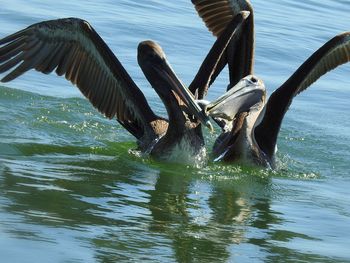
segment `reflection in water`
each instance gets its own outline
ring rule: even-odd
[[[84,98],[65,98],[71,95],[76,96],[80,93],[60,78],[31,73],[25,75],[9,86],[0,88],[0,262],[142,262],[349,262],[349,175],[350,165],[348,101],[349,93],[348,64],[325,76],[305,94],[301,94],[293,104],[283,124],[278,145],[285,171],[274,173],[253,170],[247,167],[214,165],[198,170],[181,165],[159,163],[129,155],[127,150],[134,146],[134,140],[119,124],[103,118]],[[1,37],[37,21],[66,15],[86,18],[101,33],[138,85],[144,87],[145,79],[136,62],[135,52],[137,43],[145,38],[155,39],[163,46],[180,78],[189,84],[213,40],[189,1],[121,1],[96,2],[70,1],[68,6],[60,1],[50,1],[44,5],[39,1],[8,1],[1,8]],[[256,12],[257,42],[256,73],[265,80],[270,93],[291,74],[310,53],[335,34],[349,29],[349,3],[344,0],[306,1],[253,1]],[[152,88],[146,86],[143,90],[155,111],[162,114],[165,110]],[[219,96],[227,84],[227,79],[218,79],[209,94],[210,100]],[[208,136],[208,150],[217,135]],[[19,88],[40,93],[26,92],[12,88]],[[42,94],[59,95],[53,97]]]
[[[283,245],[296,238],[307,240],[312,240],[309,236],[283,230],[283,215],[272,210],[270,194],[275,194],[269,177],[259,176],[259,172],[248,170],[248,173],[230,174],[210,178],[204,173],[200,178],[197,170],[180,165],[152,163],[145,159],[145,164],[139,159],[131,159],[126,149],[119,150],[118,157],[112,157],[100,155],[79,155],[75,156],[57,155],[42,161],[40,156],[33,156],[31,161],[21,160],[3,160],[1,166],[2,174],[1,191],[4,195],[0,210],[18,217],[7,220],[2,226],[4,232],[17,239],[25,239],[49,244],[58,242],[57,235],[73,236],[70,244],[73,248],[90,247],[94,248],[94,257],[103,262],[111,262],[131,258],[147,261],[170,261],[174,259],[178,262],[205,262],[250,261],[250,254],[259,251],[259,258],[269,262],[282,261],[287,256],[298,260],[315,259],[316,256],[300,253]],[[243,247],[247,254],[236,253]]]
[[[119,134],[115,125],[91,113],[92,109],[79,99],[72,99],[67,105],[59,99],[49,98],[41,100],[39,96],[8,89],[7,96],[17,95],[26,101],[25,107],[19,102],[4,99],[6,105],[24,109],[21,115],[5,121],[0,129],[4,139],[0,144],[0,177],[1,207],[0,244],[16,239],[16,243],[24,242],[24,246],[34,246],[41,252],[44,246],[43,262],[50,261],[53,255],[79,262],[95,261],[112,262],[133,258],[137,261],[182,262],[203,262],[250,261],[255,258],[273,262],[283,260],[285,256],[298,260],[313,259],[317,257],[287,246],[295,239],[310,240],[310,237],[284,229],[284,215],[275,212],[272,203],[280,193],[274,187],[272,181],[280,175],[246,167],[213,165],[200,169],[190,168],[181,164],[160,163],[132,155],[127,152],[135,144],[122,142],[128,140]],[[41,112],[47,102],[54,106],[48,112]],[[75,112],[62,117],[62,113],[73,107]],[[15,131],[10,140],[6,139],[9,130]],[[29,249],[27,254],[32,255],[34,251]],[[90,124],[83,124],[87,118]],[[29,133],[24,130],[34,131]]]
[[[198,207],[197,200],[191,197],[191,179],[187,176],[181,176],[162,173],[159,177],[155,186],[155,190],[150,192],[151,195],[149,204],[153,219],[150,230],[155,232],[164,233],[172,240],[172,244],[175,256],[178,262],[190,262],[193,260],[204,259],[209,260],[226,259],[230,256],[226,249],[226,244],[217,231],[215,224],[220,222],[215,222],[215,209],[213,212],[212,207]],[[202,215],[209,219],[209,222],[205,224],[198,224],[192,216],[189,210],[202,209],[205,211],[196,211]]]
[[[175,256],[178,262],[225,262],[233,257],[234,251],[232,246],[246,241],[246,232],[251,221],[254,221],[254,212],[251,205],[252,201],[237,190],[239,184],[235,186],[231,185],[227,187],[223,184],[218,183],[204,185],[196,179],[188,175],[170,174],[162,171],[159,176],[154,190],[150,191],[150,200],[149,205],[153,219],[149,230],[159,233],[165,234],[171,240]],[[258,212],[257,215],[265,216],[267,214]],[[195,187],[198,183],[202,185]]]
[[[310,240],[310,237],[284,229],[284,215],[276,213],[271,204],[279,194],[272,183],[274,179],[269,172],[238,166],[210,165],[202,169],[197,169],[178,164],[159,163],[129,154],[128,150],[135,144],[117,142],[129,140],[122,137],[116,138],[117,129],[114,124],[91,114],[91,109],[79,99],[72,99],[66,106],[60,99],[48,98],[42,100],[34,95],[8,90],[8,96],[14,94],[29,102],[20,117],[8,119],[0,129],[4,139],[0,144],[0,177],[1,207],[0,244],[15,239],[17,243],[24,241],[25,246],[35,246],[42,252],[42,247],[49,248],[41,261],[48,261],[54,255],[82,262],[92,261],[113,262],[132,258],[139,261],[217,262],[236,261],[249,261],[256,257],[265,261],[283,260],[285,256],[299,260],[313,259],[317,257],[287,246],[295,239]],[[68,121],[62,123],[61,113],[72,107],[78,108],[63,118]],[[53,106],[49,113],[40,111],[49,101]],[[11,139],[6,139],[9,130],[15,131]],[[20,102],[15,107],[25,107]],[[14,104],[6,97],[6,103]],[[89,125],[83,123],[88,117]],[[33,133],[21,132],[30,129]],[[33,250],[28,250],[28,254],[33,254]]]

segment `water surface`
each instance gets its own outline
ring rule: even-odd
[[[131,154],[128,150],[136,146],[134,140],[120,125],[101,116],[80,94],[78,90],[61,78],[31,72],[12,82],[0,87],[0,253],[3,262],[297,262],[350,262],[350,196],[350,125],[349,110],[350,92],[349,65],[345,65],[326,75],[308,90],[295,99],[284,121],[278,141],[280,169],[275,172],[236,165],[214,164],[210,162],[200,169],[188,165],[160,162]],[[143,76],[136,62],[136,46],[143,39],[153,39],[161,44],[175,70],[185,83],[189,84],[214,40],[197,16],[190,1],[129,1],[63,1],[14,0],[1,2],[0,15],[0,38],[38,21],[66,17],[78,17],[88,20],[108,44],[143,91],[154,111],[165,114],[162,104]],[[334,35],[350,29],[350,4],[343,0],[306,1],[278,0],[265,1],[255,0],[256,36],[256,54],[255,73],[263,79],[270,93],[287,79],[309,55]],[[219,96],[227,85],[227,77],[222,76],[209,93],[209,99]],[[217,135],[208,135],[208,152]]]

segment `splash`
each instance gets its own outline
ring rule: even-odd
[[[185,140],[183,140],[173,148],[170,153],[166,158],[168,160],[172,162],[179,163],[180,163],[191,166],[195,168],[202,168],[206,166],[208,161],[208,157],[206,149],[204,146],[199,149],[194,151],[192,146]]]
[[[311,180],[318,179],[322,176],[316,172],[312,171],[310,171],[310,168],[306,163],[298,161],[294,159],[287,154],[284,154],[278,153],[276,157],[276,167],[275,169],[270,171],[270,174],[275,177],[287,178],[291,179],[304,180]]]
[[[209,158],[206,150],[205,145],[198,150],[193,150],[193,148],[187,140],[183,140],[178,144],[176,144],[168,154],[162,158],[162,161],[173,163],[178,163],[183,165],[187,165],[188,167],[197,168],[202,168],[206,166]],[[141,159],[148,159],[153,147],[145,152],[138,149],[129,149],[128,152],[131,155]]]

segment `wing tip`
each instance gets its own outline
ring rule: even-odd
[[[24,29],[23,29],[7,36],[1,39],[0,40],[0,45],[3,45],[10,42],[15,40],[19,38],[25,34],[29,29],[30,28],[26,28]]]

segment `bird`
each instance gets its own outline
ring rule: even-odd
[[[62,76],[78,87],[82,93],[91,103],[94,107],[108,118],[116,118],[119,123],[137,139],[138,148],[142,151],[160,159],[165,159],[173,149],[184,141],[195,155],[204,145],[200,122],[212,129],[210,121],[196,102],[192,94],[176,75],[169,63],[160,45],[150,40],[143,41],[138,46],[138,62],[145,76],[164,104],[168,114],[169,120],[156,115],[151,108],[142,92],[104,41],[87,21],[77,18],[64,18],[36,23],[25,28],[0,40],[0,74],[11,70],[0,82],[9,82],[31,69],[47,74],[55,70],[58,76]],[[207,84],[228,44],[235,36],[249,16],[249,12],[240,12],[228,22],[228,27],[213,45],[197,74],[203,78],[203,83]]]
[[[208,0],[191,0],[198,12],[214,35],[220,36],[220,30],[225,27],[225,17],[230,17],[243,10],[248,10],[251,14],[240,35],[241,40],[230,43],[222,59],[230,60],[229,64],[230,80],[226,93],[212,102],[202,102],[201,106],[206,114],[215,119],[222,129],[222,132],[216,140],[214,144],[212,153],[214,161],[235,162],[243,162],[274,169],[276,168],[276,158],[278,134],[284,117],[295,96],[304,91],[322,76],[337,67],[350,61],[350,32],[340,33],[327,42],[315,52],[278,88],[267,99],[265,86],[262,80],[253,74],[254,46],[254,33],[253,8],[249,1],[239,0],[230,0],[213,2]],[[241,44],[245,45],[241,51]],[[235,65],[238,60],[238,69]]]

